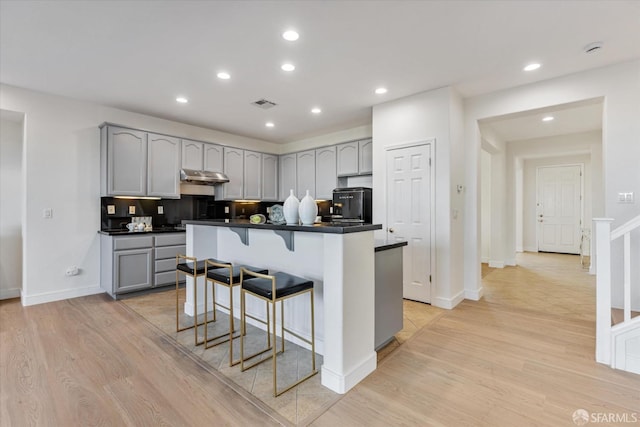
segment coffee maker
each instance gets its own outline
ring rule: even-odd
[[[367,224],[372,224],[372,189],[365,187],[351,187],[347,188],[337,188],[333,190],[333,208],[332,221],[342,223]]]

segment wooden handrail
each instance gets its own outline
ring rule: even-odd
[[[640,214],[638,216],[630,220],[622,225],[611,232],[611,239],[612,241],[620,237],[636,228],[640,227]]]

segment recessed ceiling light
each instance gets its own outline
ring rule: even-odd
[[[266,125],[265,126],[270,128],[274,127],[274,123],[272,122],[268,122],[264,124]]]
[[[226,72],[219,72],[218,74],[217,72],[217,77],[220,79],[230,79],[230,74]]]
[[[281,68],[282,70],[287,71],[291,71],[295,70],[295,66],[293,64],[289,63],[286,63],[281,66]]]
[[[524,71],[532,71],[540,68],[541,66],[541,64],[537,63],[531,63],[524,67]]]
[[[292,30],[286,30],[282,35],[283,38],[288,41],[294,41],[298,40],[299,36],[299,35],[296,31]]]
[[[553,121],[554,119],[554,117],[552,116],[547,116],[543,118],[542,121],[547,122]]]
[[[178,103],[187,103],[188,101],[188,99],[184,97],[177,97],[176,100]]]
[[[316,107],[317,108],[312,108],[311,112],[315,114],[318,114],[322,112],[322,110],[321,109]]]
[[[378,87],[380,88],[375,89],[375,93],[378,94],[383,94],[387,93],[387,89],[383,87]]]

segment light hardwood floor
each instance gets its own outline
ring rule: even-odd
[[[314,420],[305,420],[317,426],[519,426],[524,425],[573,426],[572,415],[578,408],[593,413],[613,413],[640,417],[640,376],[610,369],[594,362],[594,279],[581,269],[578,257],[526,254],[518,259],[519,266],[486,272],[484,279],[485,297],[480,302],[465,301],[452,311],[439,310],[426,305],[415,305],[424,322],[416,323],[414,335],[397,338],[400,343],[380,363],[377,370]],[[48,425],[63,426],[105,425],[155,426],[224,425],[254,426],[290,424],[274,411],[180,348],[176,341],[120,303],[100,295],[24,308],[15,300],[0,302],[0,426]]]

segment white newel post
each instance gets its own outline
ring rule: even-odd
[[[609,218],[594,218],[593,222],[596,250],[596,358],[597,362],[609,365],[611,364],[611,253],[611,234],[610,230],[613,219]]]

